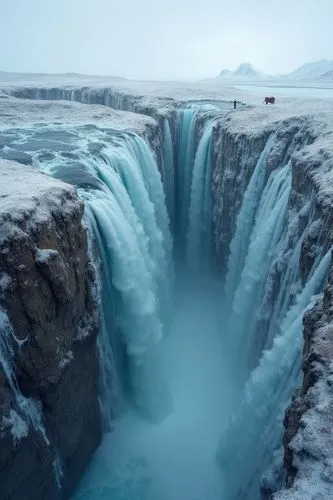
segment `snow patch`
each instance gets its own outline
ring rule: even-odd
[[[38,227],[52,223],[54,217],[60,214],[62,217],[71,215],[80,209],[81,204],[76,195],[74,187],[51,177],[31,167],[12,161],[0,159],[0,174],[1,178],[0,189],[1,204],[0,209],[0,245],[4,245],[9,240],[28,240],[30,232],[36,231]],[[40,254],[40,258],[45,258],[46,254]]]
[[[0,296],[9,288],[12,282],[12,279],[8,273],[4,272],[0,272]]]
[[[63,369],[74,359],[73,352],[70,350],[62,356],[59,362],[59,366],[62,370]]]
[[[55,258],[59,256],[59,252],[53,249],[36,249],[35,257],[36,263],[43,264],[47,263]]]
[[[2,417],[2,428],[9,428],[14,441],[15,445],[25,437],[27,437],[29,432],[27,423],[23,419],[15,410],[11,409],[10,412],[9,417]]]

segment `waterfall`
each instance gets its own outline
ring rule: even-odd
[[[207,123],[199,143],[194,163],[193,170],[189,211],[189,224],[187,236],[187,263],[190,270],[196,273],[203,267],[206,273],[209,269],[212,238],[211,216],[212,212],[211,201],[211,180],[212,158],[212,129],[215,122],[212,120]]]
[[[161,369],[153,379],[150,374],[160,362],[160,343],[168,327],[172,305],[173,274],[172,253],[172,241],[163,187],[160,174],[152,152],[147,143],[135,133],[124,134],[117,132],[110,137],[99,136],[100,143],[98,148],[81,147],[75,154],[75,162],[62,155],[40,160],[38,154],[35,163],[44,171],[61,179],[74,183],[79,187],[78,191],[85,204],[85,217],[89,230],[91,249],[96,243],[98,250],[95,266],[100,279],[102,314],[102,326],[98,341],[101,370],[101,405],[105,428],[110,429],[118,407],[123,407],[127,400],[132,398],[143,413],[156,420],[169,411],[170,402]],[[81,142],[85,142],[85,130],[80,128]],[[90,251],[91,255],[96,255],[95,251]]]
[[[178,138],[177,149],[178,153],[176,175],[176,210],[177,214],[175,232],[180,250],[180,255],[184,254],[186,242],[185,238],[187,233],[190,201],[190,192],[192,180],[192,174],[196,150],[196,123],[198,112],[198,108],[191,108],[178,111],[177,121],[178,125]]]
[[[301,214],[289,215],[288,225],[286,220],[291,186],[291,167],[290,163],[275,169],[266,177],[267,157],[276,140],[273,134],[261,154],[246,190],[240,211],[237,217],[235,234],[231,243],[225,287],[227,326],[227,349],[232,358],[238,365],[238,376],[235,382],[243,392],[238,408],[223,431],[218,448],[217,456],[228,478],[227,498],[234,500],[253,500],[259,498],[259,482],[265,468],[274,461],[282,442],[284,412],[290,398],[300,382],[300,370],[302,335],[302,321],[304,313],[312,305],[312,297],[321,291],[331,260],[329,251],[319,263],[321,248],[317,248],[317,258],[308,281],[302,286],[298,275],[300,254],[304,233],[298,237],[297,222]],[[280,285],[275,298],[272,289],[272,280],[278,277]],[[312,224],[313,211],[308,210],[306,228]],[[264,330],[258,327],[264,319]]]
[[[230,250],[230,255],[228,263],[228,271],[225,284],[226,309],[229,310],[232,305],[236,288],[238,285],[248,249],[251,233],[255,219],[256,214],[265,184],[266,161],[275,139],[273,134],[267,142],[260,156],[243,198],[241,208],[237,218],[235,234],[231,243]]]
[[[221,111],[215,106],[204,104],[198,105],[189,105],[185,108],[178,110],[176,119],[177,127],[177,149],[175,173],[175,211],[177,215],[174,229],[178,252],[176,257],[181,260],[190,258],[189,269],[200,268],[199,260],[209,262],[210,258],[212,234],[211,221],[211,189],[212,151],[211,136],[215,118],[221,115]]]
[[[285,226],[285,218],[291,186],[291,168],[289,164],[284,167],[275,170],[271,173],[262,195],[252,232],[249,237],[248,251],[244,262],[244,266],[239,279],[239,283],[234,295],[231,317],[228,326],[228,334],[230,338],[230,342],[235,351],[235,356],[243,361],[242,366],[246,369],[248,359],[257,342],[255,329],[256,325],[255,316],[263,300],[265,285],[270,266]]]
[[[158,345],[164,333],[171,294],[170,286],[172,282],[170,275],[172,246],[164,200],[163,188],[156,164],[147,145],[140,137],[133,135],[121,139],[115,147],[104,148],[100,158],[89,164],[89,168],[102,183],[101,190],[80,191],[87,207],[87,217],[98,243],[102,266],[104,325],[102,329],[109,338],[112,356],[104,338],[100,352],[109,355],[100,361],[109,373],[113,371],[109,364],[114,362],[116,371],[122,373],[122,393],[128,381],[134,400],[143,412],[154,418],[158,418],[167,411],[167,392],[163,381],[151,377],[150,373],[154,371],[154,366],[158,361]]]
[[[173,141],[168,118],[164,118],[163,123],[163,150],[164,168],[163,173],[164,175],[163,182],[167,205],[170,222],[170,227],[173,235],[174,234],[175,222],[176,215],[175,210],[175,176],[174,153]]]
[[[314,268],[311,276],[298,296],[295,304],[287,313],[274,340],[271,348],[263,353],[259,365],[252,373],[245,387],[242,403],[221,438],[218,453],[218,459],[228,471],[229,481],[229,489],[228,493],[230,498],[242,500],[247,499],[252,500],[258,497],[258,485],[264,466],[271,462],[274,450],[282,444],[282,422],[285,408],[292,394],[299,384],[302,337],[301,333],[303,316],[306,310],[311,307],[314,295],[320,292],[329,270],[331,262],[331,249]],[[238,482],[242,477],[242,487]]]

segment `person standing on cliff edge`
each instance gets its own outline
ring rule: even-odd
[[[233,104],[234,109],[236,109],[237,101],[235,100],[234,99]]]

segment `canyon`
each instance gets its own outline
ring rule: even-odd
[[[22,82],[0,86],[1,223],[0,234],[1,279],[0,408],[0,471],[3,487],[0,498],[54,498],[136,498],[160,500],[199,499],[327,499],[332,495],[331,396],[332,361],[331,318],[332,273],[331,268],[333,186],[332,109],[329,101],[287,101],[270,108],[240,101],[234,113],[230,90],[173,87],[95,81],[86,84]],[[123,470],[116,469],[123,460]]]

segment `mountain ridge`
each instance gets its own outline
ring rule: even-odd
[[[276,75],[269,75],[253,67],[251,63],[241,63],[234,71],[226,69],[222,69],[216,79],[233,79],[237,78],[242,79],[271,79],[271,78],[287,80],[306,80],[315,79],[333,80],[333,60],[323,59],[305,63],[288,73]]]

